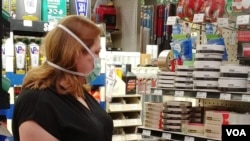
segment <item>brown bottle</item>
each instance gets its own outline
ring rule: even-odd
[[[124,72],[122,76],[122,80],[125,82],[126,88],[126,94],[136,94],[136,79],[137,79],[135,74],[132,72],[131,71],[131,64],[126,64],[125,72]]]

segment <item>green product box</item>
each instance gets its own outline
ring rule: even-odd
[[[67,14],[67,3],[66,5],[67,1],[65,0],[43,0],[42,5],[42,21],[49,22],[56,22],[56,23],[66,16]]]

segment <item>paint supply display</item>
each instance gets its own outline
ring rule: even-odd
[[[248,73],[249,67],[237,65],[232,64],[229,64],[221,66],[220,71],[220,77],[218,81],[219,90],[225,92],[247,92],[247,85]]]
[[[176,67],[176,71],[175,74],[176,72],[175,83],[175,88],[178,89],[193,89],[193,67],[191,66],[181,66],[177,65]]]
[[[200,45],[198,46],[197,46],[194,64],[194,69],[195,69],[193,73],[194,85],[194,89],[197,90],[210,90],[217,91],[218,89],[218,81],[220,74],[220,67],[222,63],[223,53],[224,55],[224,50],[225,46],[221,45]]]
[[[162,72],[158,72],[157,77],[158,81],[157,82],[157,88],[175,88],[175,72],[170,72],[160,71]]]
[[[188,123],[189,122],[190,112],[192,105],[192,103],[187,101],[168,101],[164,103],[163,112],[163,124],[162,126],[163,130],[177,132],[181,132],[182,130],[182,124]]]

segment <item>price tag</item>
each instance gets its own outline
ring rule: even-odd
[[[203,99],[207,97],[207,93],[205,92],[197,92],[197,93],[196,97],[199,98],[203,98]]]
[[[122,126],[123,125],[123,121],[119,120],[112,121],[114,122],[114,127]]]
[[[175,25],[177,22],[177,17],[175,16],[169,16],[167,19],[167,25]]]
[[[169,133],[162,133],[162,138],[165,139],[171,139],[171,134]]]
[[[204,21],[204,13],[200,13],[198,14],[194,14],[193,22],[196,23],[200,23]]]
[[[228,27],[229,25],[228,18],[219,18],[217,19],[218,27]]]
[[[151,131],[149,130],[143,130],[142,135],[147,136],[151,136]]]
[[[134,125],[138,124],[138,120],[136,119],[131,119],[133,120],[129,120],[128,123],[130,126],[131,124]]]
[[[184,91],[175,91],[175,96],[178,97],[183,97],[184,95]]]
[[[32,21],[30,20],[24,20],[23,22],[23,26],[30,27],[32,27]]]
[[[160,95],[162,95],[162,90],[158,90],[157,94]]]
[[[246,101],[249,102],[250,100],[250,95],[242,95],[242,101]]]
[[[194,137],[185,136],[184,141],[195,141],[194,138]]]
[[[131,108],[133,110],[138,110],[139,109],[139,105],[135,104],[137,105],[132,105]]]
[[[162,90],[154,90],[154,94],[157,95],[162,95]]]
[[[241,16],[237,16],[236,23],[238,25],[245,25],[249,24],[249,21],[250,15],[239,15]]]
[[[220,99],[223,100],[231,100],[231,94],[221,93],[220,95]]]

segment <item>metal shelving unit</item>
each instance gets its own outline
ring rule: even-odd
[[[120,95],[112,96],[112,100],[111,102],[107,102],[107,111],[111,116],[113,119],[114,126],[114,130],[119,131],[119,133],[115,132],[113,136],[113,141],[123,141],[138,140],[142,137],[140,135],[136,134],[136,130],[137,126],[141,126],[142,125],[141,114],[142,107],[141,102],[141,95],[137,94],[133,94],[135,95]]]

